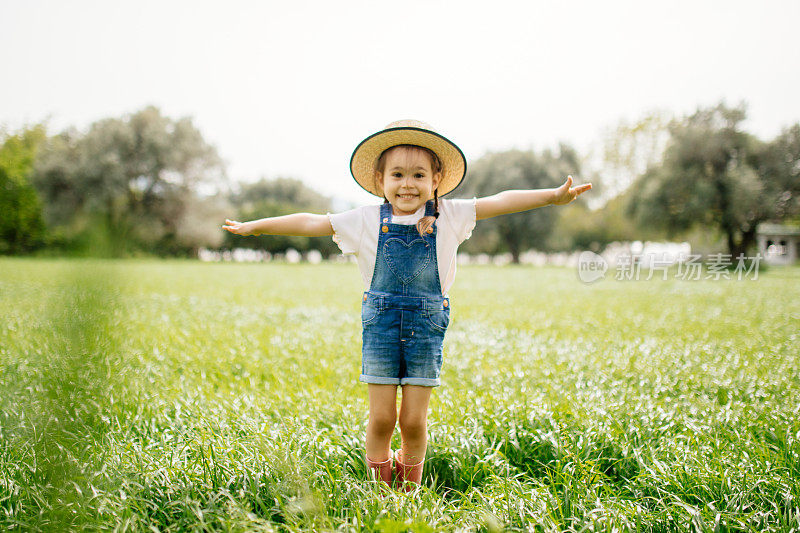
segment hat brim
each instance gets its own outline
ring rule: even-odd
[[[437,189],[439,197],[444,196],[458,187],[465,177],[467,163],[464,155],[458,146],[445,137],[429,130],[412,127],[398,127],[383,130],[372,135],[363,140],[356,148],[351,156],[350,167],[351,173],[358,184],[368,192],[379,197],[383,195],[374,179],[375,165],[382,152],[391,147],[403,144],[408,144],[425,147],[435,152],[439,157],[443,166],[442,177]]]

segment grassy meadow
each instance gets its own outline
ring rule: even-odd
[[[359,382],[361,280],[355,265],[224,264],[174,260],[63,260],[0,258],[0,529],[30,531],[86,530],[143,531],[799,531],[800,520],[800,267],[760,269],[758,279],[615,281],[611,272],[601,281],[586,285],[568,268],[461,266],[451,292],[451,321],[445,341],[442,385],[433,391],[428,420],[429,443],[422,485],[416,493],[383,495],[367,478],[363,457],[368,407],[367,386]],[[399,428],[391,444],[400,446]]]

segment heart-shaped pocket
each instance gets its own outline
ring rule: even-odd
[[[431,257],[431,246],[423,238],[417,238],[408,243],[398,238],[394,237],[385,241],[384,246],[384,257],[389,268],[404,284],[408,284],[416,278],[423,271],[430,261]]]

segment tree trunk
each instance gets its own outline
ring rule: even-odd
[[[756,240],[756,225],[752,225],[747,231],[731,229],[726,232],[727,236],[728,249],[731,256],[731,260],[735,262],[740,253],[747,258],[748,249],[750,249]],[[736,233],[741,232],[741,236],[737,241],[736,234]]]

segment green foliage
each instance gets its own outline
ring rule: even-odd
[[[497,153],[489,153],[469,165],[465,182],[454,193],[454,197],[466,198],[488,196],[508,189],[525,189],[552,188],[561,185],[569,174],[579,175],[579,160],[576,152],[568,146],[562,145],[557,155],[547,149],[539,155],[532,151],[513,150]],[[492,253],[510,252],[517,263],[520,253],[531,248],[542,250],[552,249],[547,240],[557,223],[558,215],[552,208],[544,207],[525,212],[510,214],[479,221],[471,238],[459,248],[464,251],[474,253],[478,251]]]
[[[741,253],[746,255],[754,244],[757,225],[761,222],[782,220],[790,213],[797,212],[797,196],[800,191],[800,182],[797,178],[797,167],[800,160],[800,142],[796,140],[798,128],[791,128],[771,143],[764,143],[738,128],[747,115],[743,105],[731,109],[722,103],[714,107],[702,109],[681,120],[673,120],[670,125],[670,141],[665,151],[663,165],[650,167],[635,183],[628,212],[642,225],[648,225],[666,231],[668,239],[698,226],[717,229],[726,236],[729,253],[735,256]]]
[[[236,236],[218,229],[225,218],[250,220],[299,212],[323,213],[330,210],[330,201],[297,180],[278,178],[245,185],[232,194],[200,195],[201,188],[223,190],[229,185],[222,160],[188,118],[172,120],[151,105],[131,115],[97,121],[84,133],[71,128],[48,138],[42,124],[6,137],[0,150],[0,253],[22,253],[38,249],[39,253],[111,257],[149,255],[195,256],[198,247],[251,247],[276,252],[318,249],[325,255],[339,253],[330,237]],[[716,242],[720,233],[734,256],[753,247],[757,223],[800,220],[800,123],[787,128],[771,142],[762,142],[739,128],[746,115],[744,105],[734,109],[722,104],[667,123],[665,112],[651,112],[634,124],[623,122],[604,139],[604,175],[596,177],[595,193],[616,196],[600,210],[588,211],[583,197],[567,207],[537,209],[480,221],[471,238],[459,248],[467,253],[511,253],[515,261],[524,250],[560,251],[598,248],[614,240],[655,240],[698,235],[703,242]],[[488,154],[470,164],[468,178],[452,197],[488,196],[507,189],[553,188],[563,183],[566,175],[580,176],[581,157],[565,144],[556,153],[513,150]],[[633,176],[640,176],[626,191]]]
[[[42,246],[45,238],[45,227],[42,215],[42,206],[36,191],[30,181],[31,172],[38,148],[46,136],[44,125],[37,125],[12,135],[4,134],[0,136],[2,143],[0,147],[0,254],[18,254],[32,251]]]
[[[445,343],[443,382],[433,393],[428,420],[429,441],[422,486],[413,494],[383,494],[367,481],[363,455],[368,403],[367,387],[358,382],[360,349],[360,279],[355,265],[213,264],[179,261],[49,261],[9,258],[0,260],[0,370],[5,379],[0,380],[0,528],[33,531],[73,530],[180,531],[432,531],[791,531],[800,527],[800,360],[800,347],[793,322],[800,312],[800,268],[772,268],[755,280],[602,281],[581,285],[572,269],[464,266],[450,295],[454,314]]]
[[[763,177],[763,183],[766,195],[775,200],[762,207],[768,211],[764,216],[773,220],[791,222],[800,220],[800,124],[795,124],[786,128],[771,142],[763,146],[763,150],[755,157],[758,168],[758,174]]]
[[[648,168],[660,165],[666,145],[669,140],[669,114],[662,110],[651,110],[633,123],[623,120],[603,136],[602,154],[603,168],[596,193],[611,199],[624,192],[636,178],[645,172]]]
[[[290,178],[267,179],[263,178],[257,182],[241,185],[241,190],[230,195],[230,201],[236,210],[235,219],[243,221],[286,215],[301,212],[324,214],[331,211],[330,199],[318,193],[299,180]],[[337,253],[338,249],[330,237],[316,237],[265,235],[241,237],[225,231],[226,235],[223,245],[228,248],[236,247],[262,249],[272,253],[285,252],[289,247],[302,252],[314,249],[318,250],[325,256]],[[229,214],[226,218],[232,218]]]
[[[590,250],[598,252],[610,243],[640,240],[658,240],[662,238],[661,232],[651,226],[639,226],[627,213],[630,194],[624,193],[609,200],[602,208],[591,210],[584,204],[575,202],[568,205],[559,207],[560,213],[557,224],[549,238],[550,248],[559,251]]]
[[[157,108],[151,106],[122,118],[108,118],[93,123],[85,133],[70,129],[48,139],[36,160],[33,182],[45,201],[44,215],[48,226],[68,251],[94,254],[94,247],[85,243],[93,239],[97,224],[105,224],[109,247],[101,246],[98,255],[125,256],[139,251],[160,254],[185,254],[204,244],[213,245],[219,242],[218,221],[196,217],[188,209],[198,207],[209,213],[222,213],[197,196],[200,186],[222,186],[226,178],[223,164],[214,147],[207,144],[189,118],[174,120],[163,116]]]

